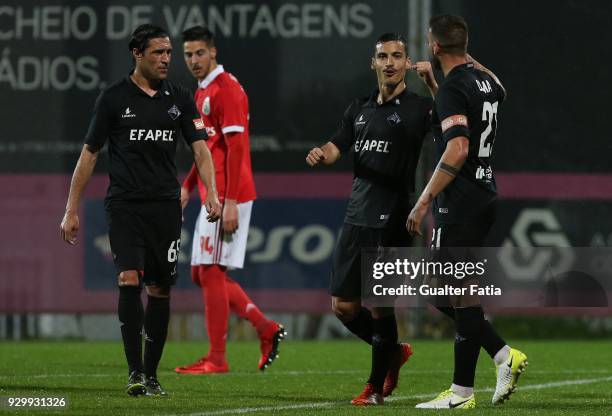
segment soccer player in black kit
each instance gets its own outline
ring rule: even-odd
[[[177,265],[182,217],[179,195],[180,191],[174,158],[179,134],[191,146],[199,173],[209,192],[206,202],[209,221],[217,221],[221,209],[217,195],[212,157],[204,141],[207,137],[204,125],[189,91],[166,80],[172,49],[167,31],[155,26],[147,24],[138,27],[132,34],[128,45],[134,61],[134,69],[129,75],[105,89],[98,97],[82,151],[73,174],[65,213],[60,228],[62,239],[74,246],[79,228],[78,206],[86,185],[92,174],[101,148],[109,141],[110,183],[105,201],[113,259],[117,271],[119,291],[118,311],[125,353],[129,369],[129,377],[126,392],[130,395],[165,395],[164,391],[158,381],[156,372],[163,350],[168,330],[170,289],[177,279]],[[143,310],[140,294],[143,282],[148,295],[146,310]],[[143,357],[142,334],[144,328],[145,344]]]
[[[392,246],[410,246],[411,238],[403,226],[411,207],[410,196],[414,191],[415,171],[423,139],[430,129],[431,98],[421,97],[407,90],[404,79],[407,69],[415,69],[426,82],[435,82],[430,64],[424,61],[412,65],[407,53],[406,42],[401,35],[388,33],[381,36],[376,43],[370,66],[377,74],[378,88],[367,97],[354,100],[348,107],[336,132],[327,144],[311,149],[305,160],[311,167],[320,164],[330,165],[352,149],[354,153],[354,179],[343,227],[334,252],[330,286],[333,311],[348,329],[371,346],[372,364],[370,376],[363,392],[350,403],[357,406],[378,405],[383,404],[383,397],[390,395],[397,385],[400,368],[412,353],[410,344],[399,344],[394,308],[366,308],[361,305],[361,249],[369,247]]]
[[[442,70],[446,78],[435,93],[432,128],[439,161],[434,173],[411,212],[406,225],[411,234],[421,234],[420,227],[427,212],[432,208],[435,222],[432,238],[432,247],[481,247],[495,219],[497,194],[495,181],[490,161],[496,133],[498,111],[506,96],[505,90],[497,77],[467,54],[468,29],[463,17],[444,15],[431,18],[428,38],[434,67]],[[497,384],[492,400],[493,404],[502,404],[514,390],[519,376],[527,364],[527,357],[520,351],[509,347],[499,336],[485,317],[478,297],[468,299],[456,299],[448,306],[437,306],[440,310],[455,321],[457,331],[454,350],[455,364],[453,383],[450,388],[431,401],[419,404],[415,407],[446,409],[476,407],[473,392],[476,365],[481,345],[493,359],[497,367]]]

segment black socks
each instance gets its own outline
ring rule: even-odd
[[[372,362],[371,373],[368,381],[374,388],[375,392],[382,393],[384,382],[390,363],[394,353],[397,349],[398,338],[397,325],[395,315],[391,315],[376,319],[372,319]]]
[[[170,316],[169,307],[170,301],[169,297],[158,297],[148,296],[148,301],[146,310],[144,326],[145,334],[144,369],[146,377],[157,377],[156,371],[163,352],[168,330],[169,316]]]
[[[344,323],[345,327],[351,331],[354,334],[369,344],[372,344],[372,325],[373,320],[371,312],[366,307],[361,307],[358,313],[354,319],[348,323]]]
[[[129,368],[129,372],[138,371],[143,373],[144,369],[142,361],[142,340],[141,335],[144,317],[144,312],[140,296],[141,286],[119,286],[118,314],[119,320],[122,323],[121,330],[125,353]]]
[[[501,350],[506,344],[506,343],[497,333],[489,321],[483,318],[480,339],[481,345],[487,352],[491,358],[494,358],[495,354]],[[436,308],[445,315],[454,320],[455,320],[455,309],[452,307],[444,307],[436,306]]]
[[[453,380],[454,384],[465,387],[473,387],[477,362],[481,344],[481,336],[484,318],[484,314],[481,306],[476,307],[456,308],[455,310],[456,334],[454,350],[455,359],[454,360],[455,364]]]
[[[141,286],[119,286],[119,292],[118,311],[125,354],[130,372],[136,371],[145,373],[147,377],[156,377],[157,367],[162,355],[167,335],[169,319],[169,305],[170,301],[168,297],[163,298],[149,296],[145,314],[140,296]],[[142,333],[143,325],[145,334],[144,365],[143,360]]]
[[[484,319],[482,323],[481,342],[482,347],[487,351],[491,358],[494,358],[497,353],[507,344],[497,333],[491,324],[488,320]]]

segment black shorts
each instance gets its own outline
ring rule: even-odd
[[[371,228],[344,223],[333,254],[332,267],[329,291],[332,296],[348,299],[354,299],[361,298],[361,261],[363,248],[392,247],[407,247],[412,245],[412,238],[406,229],[403,221],[397,221],[384,228]]]
[[[449,262],[457,265],[469,262],[474,263],[482,261],[482,252],[478,248],[484,246],[488,234],[495,220],[495,206],[491,206],[482,216],[478,222],[455,224],[438,223],[434,225],[431,244],[432,254],[432,260],[445,264]],[[450,274],[439,276],[425,276],[423,283],[431,287],[451,286],[457,288],[461,288],[479,284],[480,278],[476,276],[464,276],[460,278],[455,275]],[[471,306],[479,304],[478,296],[466,295],[457,296],[437,296],[430,298],[429,302],[439,307],[450,307]]]
[[[149,201],[143,202],[121,201],[111,201],[106,204],[106,210],[109,227],[109,237],[114,262],[117,274],[127,270],[136,270],[141,273],[145,286],[172,286],[176,281],[182,219],[182,214],[179,200],[169,200],[167,201]]]
[[[478,222],[470,223],[452,224],[438,223],[434,225],[432,235],[431,248],[450,247],[481,247],[485,244],[486,238],[496,218],[496,204],[491,204],[482,214]]]

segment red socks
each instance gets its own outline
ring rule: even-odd
[[[205,305],[205,318],[210,344],[208,358],[215,364],[220,365],[226,362],[225,355],[227,331],[229,314],[229,307],[228,294],[226,288],[226,278],[225,267],[217,265],[205,265],[197,267],[199,268],[200,285],[202,289]]]
[[[252,301],[237,282],[226,276],[226,287],[229,299],[231,310],[240,317],[249,321],[255,328],[260,336],[265,330],[269,322],[260,310]]]
[[[218,265],[201,265],[192,267],[192,281],[202,288],[205,305],[205,318],[210,347],[208,358],[215,364],[220,365],[225,363],[225,348],[230,307],[240,318],[246,319],[254,326],[260,337],[272,322],[266,319],[264,315],[243,290],[239,284],[227,276],[226,267]]]

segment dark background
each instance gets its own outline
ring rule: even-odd
[[[609,170],[609,143],[606,115],[611,89],[608,79],[611,58],[607,51],[612,40],[608,25],[612,10],[612,3],[596,1],[515,1],[502,2],[432,1],[432,13],[461,13],[470,25],[470,53],[498,74],[509,92],[509,99],[501,111],[494,166],[497,171],[605,172]],[[313,7],[312,16],[324,16],[326,6],[340,15],[344,8],[359,17],[348,21],[354,34],[341,34],[332,27],[325,33],[325,23],[312,23],[313,34],[304,30],[304,19],[298,35],[281,37],[262,30],[252,36],[240,32],[239,19],[234,17],[230,36],[219,36],[219,61],[242,82],[250,97],[253,144],[253,163],[256,171],[298,171],[307,169],[302,159],[311,145],[323,142],[334,130],[346,106],[354,96],[365,95],[376,85],[368,64],[375,38],[382,32],[395,30],[408,34],[410,1],[297,3],[284,16],[296,17],[306,7]],[[4,63],[0,68],[0,94],[2,105],[0,129],[0,169],[5,172],[70,172],[74,165],[99,87],[83,90],[73,86],[64,90],[38,87],[28,91],[10,85]],[[98,27],[94,35],[85,41],[75,39],[49,40],[36,35],[29,25],[21,33],[1,42],[1,58],[8,59],[14,72],[18,73],[18,60],[24,57],[53,58],[63,55],[76,59],[88,55],[96,58],[100,84],[104,84],[126,75],[131,66],[126,37],[115,40],[107,39],[105,13],[114,2],[97,1],[85,4],[96,12]],[[150,5],[152,12],[146,14],[154,23],[165,24],[164,6],[169,7],[176,19],[182,8],[198,7],[207,18],[210,2],[121,2],[131,8]],[[182,61],[180,38],[175,36],[171,79],[195,87]],[[285,2],[252,3],[253,10],[246,14],[247,29],[252,28],[257,11],[265,5],[275,18]],[[5,3],[15,15],[17,7],[29,18],[42,6],[37,2],[22,1]],[[6,10],[0,17],[0,34],[15,30],[15,17]],[[50,4],[74,11],[82,2],[65,1]],[[236,2],[219,2],[211,5],[226,14]],[[410,75],[409,83],[412,88],[424,93],[419,81]],[[181,169],[185,169],[189,159],[183,155]],[[348,170],[350,165],[344,163],[335,169]],[[32,79],[31,69],[25,71],[25,79]],[[77,22],[84,31],[86,19]],[[418,59],[419,50],[410,53]],[[424,37],[414,41],[424,44]],[[51,32],[62,31],[51,26]]]
[[[407,34],[409,51],[414,61],[427,58],[426,37],[428,15],[442,13],[462,14],[470,25],[470,53],[500,76],[510,95],[500,111],[493,163],[500,193],[500,210],[488,244],[527,247],[612,246],[612,192],[607,115],[612,89],[609,83],[612,3],[596,1],[509,1],[501,2],[402,0],[381,1],[257,2],[71,1],[44,3],[14,0],[0,4],[0,228],[5,233],[0,246],[0,312],[109,312],[115,305],[114,279],[102,203],[108,181],[105,150],[82,200],[80,240],[76,247],[67,246],[58,236],[70,180],[97,95],[105,85],[127,75],[132,65],[126,39],[135,25],[149,21],[169,28],[175,50],[169,78],[194,89],[196,85],[182,61],[180,31],[199,22],[200,12],[208,24],[217,21],[219,62],[240,79],[250,98],[251,149],[258,195],[253,211],[244,271],[232,274],[249,289],[255,301],[267,310],[329,312],[327,290],[333,240],[341,226],[351,181],[350,156],[328,169],[308,169],[303,159],[312,146],[325,142],[333,132],[350,100],[367,94],[377,85],[369,65],[377,36],[392,30]],[[181,246],[181,279],[174,302],[181,312],[198,311],[202,298],[188,278],[190,243]],[[430,142],[424,146],[417,181],[422,186],[433,165]],[[194,202],[186,212],[182,241],[189,242],[198,205]],[[185,172],[191,162],[191,152],[183,145],[179,152],[179,170]],[[407,76],[408,87],[423,95],[428,93],[414,72]],[[127,12],[142,19],[115,20],[109,31],[108,10],[120,16]],[[88,18],[94,19],[98,26],[87,36]],[[523,257],[519,266],[529,266],[534,259]],[[428,236],[415,244],[426,245]]]

